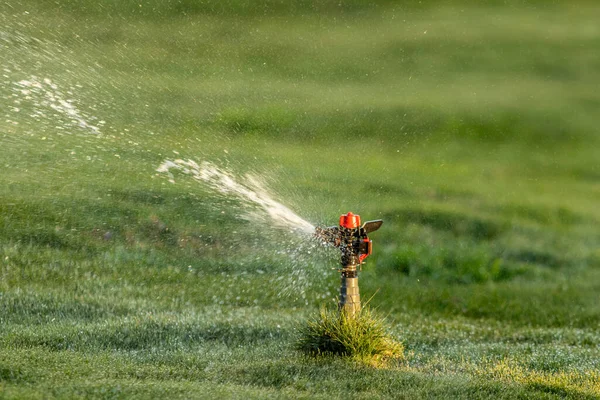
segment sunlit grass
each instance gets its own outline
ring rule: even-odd
[[[312,356],[339,356],[377,367],[385,366],[392,362],[402,359],[404,349],[401,343],[387,332],[387,328],[385,320],[377,316],[368,307],[364,307],[354,315],[349,315],[348,313],[321,307],[319,316],[308,321],[305,326],[300,328],[298,341],[296,346],[299,351]]]
[[[509,360],[504,360],[482,368],[478,368],[476,373],[488,378],[499,380],[509,383],[516,383],[546,392],[560,396],[580,396],[594,398],[600,391],[600,371],[574,371],[570,372],[556,371],[540,371],[530,370],[522,366],[517,362]]]

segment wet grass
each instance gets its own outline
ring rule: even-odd
[[[370,366],[379,368],[386,367],[391,363],[395,363],[404,357],[402,344],[387,332],[386,321],[375,314],[368,307],[364,306],[353,315],[344,312],[340,312],[337,307],[321,308],[319,316],[299,328],[298,340],[296,346],[298,350],[312,357],[340,357]]]
[[[248,2],[63,2],[29,1],[0,5],[0,50],[3,55],[0,132],[0,368],[0,397],[7,398],[470,398],[598,398],[599,388],[600,266],[598,135],[599,8],[591,1],[539,3],[535,7],[509,2],[462,2],[457,8],[434,2],[315,2],[262,1],[259,8]],[[240,206],[181,176],[172,184],[154,171],[166,157],[213,161],[242,175],[248,171],[265,177],[275,196],[315,224],[334,225],[339,214],[352,210],[367,219],[384,218],[384,226],[372,235],[376,249],[361,273],[361,292],[386,318],[390,332],[405,345],[405,358],[379,370],[336,358],[309,359],[294,349],[298,326],[316,315],[323,304],[333,304],[338,282],[334,253],[314,250],[291,235],[239,218]],[[101,126],[102,135],[94,135],[45,103],[47,97],[24,99],[13,83],[34,76],[51,79],[90,123]]]

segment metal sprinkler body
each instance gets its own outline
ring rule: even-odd
[[[360,216],[350,212],[340,217],[339,226],[324,228],[316,228],[315,235],[320,239],[340,249],[341,251],[341,267],[340,271],[341,275],[341,279],[339,303],[339,310],[348,316],[353,317],[359,312],[361,308],[359,288],[358,283],[358,273],[364,260],[372,253],[372,241],[368,238],[367,234],[380,228],[383,222],[382,220],[369,221],[361,225]]]

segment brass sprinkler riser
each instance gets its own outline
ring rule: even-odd
[[[346,313],[346,315],[352,317],[357,314],[360,310],[361,306],[360,301],[360,296],[358,282],[358,277],[347,277],[342,275],[341,279],[340,292],[340,297],[338,306],[340,311]]]

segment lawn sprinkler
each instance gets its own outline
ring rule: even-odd
[[[362,262],[372,253],[372,241],[368,238],[367,234],[380,228],[383,222],[382,220],[369,221],[361,225],[360,216],[350,212],[340,217],[339,226],[323,228],[316,227],[315,236],[321,240],[340,249],[341,251],[341,280],[339,304],[339,308],[340,312],[344,312],[349,316],[353,317],[361,310],[358,282],[358,271],[361,267]]]

